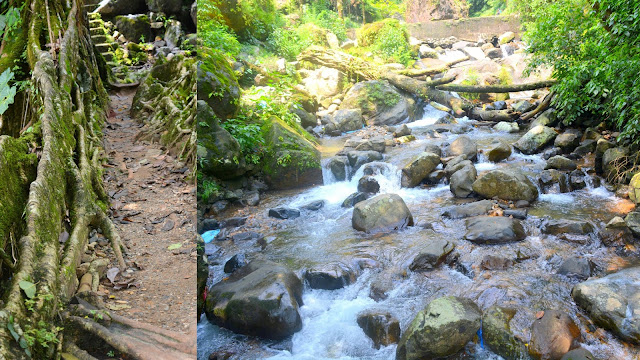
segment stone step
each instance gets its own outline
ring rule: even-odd
[[[98,13],[92,12],[95,10],[99,7],[99,4],[85,4],[84,7],[87,8],[87,9],[89,20],[101,19],[101,15]]]
[[[101,53],[104,53],[113,50],[114,50],[119,46],[115,43],[97,43],[99,44],[95,44],[96,49]]]
[[[90,29],[90,33],[92,36],[95,35],[104,35],[106,34],[106,30],[102,27],[95,27],[97,28],[92,28]]]
[[[101,19],[91,19],[93,20],[89,20],[89,27],[92,28],[99,27],[103,27],[104,25],[104,21]]]
[[[118,62],[112,61],[107,61],[107,65],[111,67],[111,68],[121,65],[117,63]]]
[[[92,35],[91,38],[94,43],[105,43],[107,40],[107,36],[104,34],[100,34],[102,35]]]
[[[112,52],[104,52],[106,53],[102,53],[102,55],[104,58],[106,62],[112,62],[115,58],[115,54]]]

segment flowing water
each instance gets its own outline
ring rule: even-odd
[[[444,219],[441,215],[444,210],[462,202],[455,198],[444,183],[428,188],[401,188],[399,166],[430,143],[443,145],[452,141],[466,128],[466,134],[476,141],[480,150],[486,149],[494,139],[501,138],[512,144],[521,134],[498,133],[487,127],[475,127],[472,121],[462,119],[458,125],[448,126],[453,132],[434,132],[434,121],[442,114],[427,105],[423,118],[409,125],[417,141],[387,149],[383,159],[384,171],[375,176],[381,187],[381,193],[397,193],[402,197],[413,214],[416,226],[392,233],[369,235],[354,230],[351,226],[352,209],[341,208],[342,201],[356,190],[362,168],[348,181],[335,181],[329,171],[324,170],[324,185],[302,190],[272,193],[251,211],[253,221],[271,224],[264,233],[268,243],[262,254],[266,258],[286,265],[301,275],[305,268],[318,264],[338,261],[362,269],[356,282],[342,289],[329,291],[305,288],[301,312],[303,328],[287,341],[264,341],[235,334],[211,324],[203,317],[198,328],[199,359],[205,360],[213,350],[228,350],[245,359],[263,358],[284,359],[395,359],[395,345],[376,349],[356,323],[357,313],[367,309],[378,309],[391,312],[405,329],[416,314],[435,298],[446,295],[472,298],[483,311],[495,304],[519,309],[511,324],[512,332],[527,340],[537,310],[560,309],[571,315],[582,330],[583,345],[600,359],[635,359],[638,351],[628,347],[606,332],[595,335],[588,330],[588,319],[572,301],[570,290],[577,281],[555,273],[563,259],[578,255],[591,259],[599,275],[630,265],[630,260],[619,256],[610,248],[603,247],[595,234],[585,246],[540,233],[540,229],[548,219],[588,220],[599,230],[614,216],[623,212],[629,203],[603,188],[590,185],[582,190],[561,194],[544,194],[530,207],[528,219],[523,221],[528,237],[522,242],[500,245],[475,245],[463,239],[465,229],[464,220]],[[425,242],[436,238],[443,238],[455,244],[456,261],[428,272],[411,272],[406,269]],[[519,167],[534,179],[546,163],[540,156],[515,153],[507,160],[498,164],[490,163],[481,152],[476,167],[479,173],[501,167]],[[274,220],[266,217],[267,209],[278,206],[298,207],[315,200],[325,200],[325,206],[317,212],[303,212],[301,217],[293,220]],[[212,267],[212,284],[223,279],[223,263],[237,251],[250,251],[246,244],[222,249],[214,242],[206,246],[210,258],[217,256],[222,260]],[[523,254],[530,258],[517,262],[506,270],[483,271],[479,265],[484,255],[499,255],[510,259],[523,258]],[[391,276],[394,287],[385,301],[376,302],[369,297],[370,285],[379,276]],[[324,140],[323,146],[325,161],[341,148],[348,136]],[[479,344],[466,349],[468,359],[501,359]],[[588,163],[582,166],[587,172]]]

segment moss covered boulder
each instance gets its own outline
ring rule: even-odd
[[[302,303],[302,282],[292,271],[278,264],[269,261],[255,260],[237,270],[225,281],[213,285],[209,290],[205,305],[205,314],[212,323],[229,329],[237,333],[279,340],[287,337],[300,330],[303,325],[298,310]]]
[[[498,306],[492,306],[483,313],[482,330],[484,340],[487,345],[492,351],[506,359],[528,359],[528,354],[527,348],[523,342],[514,336],[510,328],[510,323],[516,313],[515,309],[506,308]]]
[[[199,124],[198,129],[197,151],[199,163],[199,170],[206,174],[222,179],[230,179],[243,175],[247,170],[246,164],[239,144],[235,138],[220,125],[218,119],[211,108],[203,101],[198,101],[197,106],[197,115]]]
[[[152,35],[149,16],[142,14],[135,15],[117,16],[115,19],[115,24],[119,32],[123,34],[127,40],[135,42],[141,42],[142,40],[149,41],[153,40]]]
[[[629,195],[630,199],[637,205],[640,204],[640,172],[634,175],[630,182]]]
[[[382,194],[370,199],[357,203],[354,207],[352,218],[352,225],[354,229],[371,233],[384,231],[401,229],[407,226],[412,226],[414,223],[413,217],[402,198],[396,194]]]
[[[397,89],[385,81],[372,80],[372,81],[360,82],[353,86],[347,93],[340,106],[341,109],[361,109],[363,117],[367,125],[394,125],[409,120],[413,120],[415,116],[416,105],[414,100],[401,94]]]
[[[321,156],[315,144],[303,136],[306,132],[301,129],[294,128],[277,117],[273,116],[262,125],[262,133],[264,137],[266,153],[261,165],[262,171],[269,186],[273,189],[289,189],[322,183]]]
[[[542,125],[534,127],[519,139],[513,146],[525,154],[532,154],[540,152],[545,147],[553,142],[557,135],[556,131],[552,128]]]
[[[525,200],[531,202],[537,199],[539,194],[537,187],[518,169],[498,169],[487,172],[474,182],[472,188],[475,193],[485,198],[490,199],[496,197],[503,200],[512,201]]]
[[[198,99],[206,102],[221,119],[227,119],[234,116],[238,110],[240,94],[240,90],[237,79],[226,58],[221,52],[204,48],[200,50],[197,74],[198,78],[197,90],[198,94]]]
[[[358,30],[356,34],[359,46],[363,47],[373,45],[381,34],[388,30],[388,28],[397,28],[403,37],[400,41],[404,40],[409,45],[409,31],[396,19],[386,19],[384,20],[366,24]]]
[[[419,312],[404,333],[398,345],[396,352],[396,360],[413,360],[443,358],[455,354],[464,348],[467,343],[473,339],[476,333],[480,329],[482,313],[479,308],[472,300],[458,297],[448,296],[435,299],[423,310]]]
[[[402,170],[401,183],[402,187],[414,187],[420,184],[440,163],[440,156],[429,152],[424,152],[417,155],[406,164]]]

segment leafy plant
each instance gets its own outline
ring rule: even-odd
[[[9,85],[10,81],[15,77],[11,69],[6,69],[0,76],[0,115],[2,115],[14,101],[16,93],[17,87]]]
[[[202,41],[204,46],[212,49],[216,49],[230,56],[236,56],[240,51],[241,46],[237,39],[236,34],[233,33],[226,24],[219,9],[213,4],[209,2],[199,2],[197,16],[198,24],[198,36]]]
[[[238,142],[240,146],[245,159],[248,163],[257,164],[261,157],[264,144],[264,139],[262,136],[259,125],[254,123],[250,123],[245,114],[241,114],[234,119],[230,119],[221,124]]]

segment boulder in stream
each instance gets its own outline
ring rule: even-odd
[[[415,101],[403,95],[394,87],[386,81],[373,80],[369,81],[359,82],[348,90],[340,106],[340,109],[361,109],[363,117],[367,125],[392,125],[400,123],[415,116]]]
[[[474,182],[472,187],[474,192],[485,198],[491,199],[495,197],[503,200],[512,201],[525,200],[531,202],[537,199],[538,195],[538,188],[518,169],[498,169],[487,172]]]
[[[593,231],[593,227],[590,223],[586,221],[582,221],[559,219],[554,219],[548,221],[543,230],[543,233],[554,235],[561,235],[566,233],[586,235]]]
[[[494,162],[498,162],[506,159],[512,154],[511,146],[503,140],[500,139],[493,142],[490,147],[486,152],[487,157],[489,161]]]
[[[631,267],[598,279],[591,279],[574,286],[572,290],[572,296],[577,305],[585,310],[594,323],[612,332],[622,339],[636,344],[640,344],[640,298],[640,267]]]
[[[344,181],[346,178],[347,172],[346,168],[348,164],[348,160],[346,156],[335,156],[329,160],[326,166],[331,172],[337,181]]]
[[[560,155],[556,155],[548,159],[545,169],[554,169],[564,171],[571,171],[577,169],[577,164],[572,160]]]
[[[580,144],[581,132],[578,130],[572,129],[568,129],[563,133],[557,136],[554,142],[554,146],[561,149],[563,153],[570,153],[577,148]]]
[[[410,271],[422,271],[435,269],[439,265],[444,262],[446,258],[454,249],[454,244],[444,239],[436,238],[426,240],[419,253],[413,260],[409,267]]]
[[[315,289],[333,290],[342,288],[355,282],[356,280],[356,272],[345,264],[339,263],[331,263],[329,264],[319,265],[309,269],[304,274],[304,280],[308,283],[310,288]]]
[[[581,336],[580,330],[573,320],[566,313],[555,310],[545,310],[541,318],[536,319],[533,323],[531,330],[531,336],[529,352],[534,359],[539,359],[558,360],[570,350],[578,347]]]
[[[560,360],[597,360],[597,358],[589,351],[583,348],[579,348],[570,351],[565,354]]]
[[[544,147],[553,142],[557,134],[555,130],[549,127],[540,125],[535,127],[530,130],[512,145],[525,154],[534,154],[540,152]]]
[[[279,208],[275,208],[269,209],[268,214],[269,217],[273,217],[279,219],[285,220],[286,219],[294,219],[300,216],[300,211],[297,209],[285,207],[277,207]]]
[[[438,358],[450,356],[463,349],[468,342],[472,340],[481,325],[481,311],[473,301],[466,298],[449,296],[438,298],[430,302],[425,309],[419,312],[404,333],[398,345],[396,352],[396,360],[414,360]]]
[[[358,192],[364,192],[372,194],[378,193],[380,190],[380,186],[376,179],[373,176],[369,175],[364,175],[358,182]]]
[[[422,152],[409,161],[409,163],[402,168],[401,187],[414,187],[418,185],[437,167],[440,162],[440,158],[437,154],[426,152]]]
[[[477,146],[475,142],[467,136],[465,135],[459,137],[450,144],[447,148],[447,156],[454,156],[465,155],[467,160],[474,161],[477,157]]]
[[[352,225],[354,229],[367,232],[376,232],[401,229],[407,226],[413,226],[414,222],[413,217],[402,198],[396,194],[383,194],[359,203],[354,206],[352,218]]]
[[[473,164],[468,164],[455,172],[451,175],[450,180],[450,191],[458,198],[464,198],[468,197],[472,194],[473,190],[472,186],[475,181],[477,177],[477,172]]]
[[[383,158],[382,154],[376,151],[354,151],[356,150],[347,152],[347,157],[350,164],[354,172],[358,169],[363,165],[370,162],[382,160]]]
[[[456,219],[482,215],[486,215],[492,208],[494,203],[492,200],[483,200],[461,205],[458,205],[444,211],[442,215],[447,218]]]
[[[584,280],[590,277],[592,272],[593,264],[590,260],[582,257],[571,257],[563,261],[558,270],[557,273],[568,277],[575,278],[580,280]]]
[[[486,344],[492,351],[506,359],[524,359],[528,358],[528,351],[525,345],[522,341],[515,337],[510,328],[510,323],[517,311],[514,309],[497,306],[492,306],[484,312],[482,322],[482,331],[484,340]]]
[[[475,243],[498,244],[509,242],[525,240],[526,236],[523,226],[519,220],[511,218],[499,216],[478,216],[466,219],[466,225],[467,231],[464,238]]]
[[[278,264],[269,261],[255,260],[235,271],[226,281],[215,284],[209,290],[205,305],[205,312],[208,320],[219,326],[227,328],[237,333],[271,339],[283,339],[300,330],[303,325],[298,310],[302,303],[302,282],[293,272]]]
[[[374,346],[377,350],[382,346],[386,346],[399,342],[401,330],[400,329],[399,321],[388,312],[384,312],[372,310],[368,310],[358,314],[357,319],[358,324],[369,338],[373,340]]]

